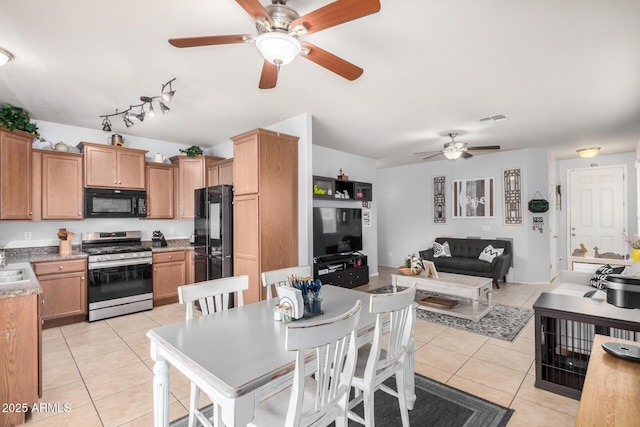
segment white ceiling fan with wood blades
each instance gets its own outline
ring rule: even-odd
[[[487,146],[469,147],[467,143],[454,141],[457,134],[456,132],[451,132],[448,134],[451,139],[451,141],[444,144],[443,149],[439,151],[431,151],[414,153],[414,155],[421,156],[427,156],[422,159],[425,160],[434,160],[439,156],[443,156],[449,160],[456,160],[461,157],[466,159],[474,156],[468,151],[495,151],[500,150],[501,147],[497,145]]]
[[[264,58],[263,66],[259,84],[259,89],[270,89],[276,86],[280,66],[290,63],[296,56],[301,56],[351,81],[357,79],[363,73],[363,69],[306,41],[300,40],[301,37],[378,12],[381,6],[379,0],[337,0],[303,16],[287,5],[287,0],[271,0],[271,4],[264,6],[257,0],[235,0],[255,21],[258,35],[244,34],[177,38],[168,39],[171,45],[180,48],[254,42]]]

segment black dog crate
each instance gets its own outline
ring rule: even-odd
[[[634,341],[640,341],[639,310],[619,308],[602,301],[558,294],[542,293],[533,306],[535,315],[535,332],[536,387],[576,399],[580,399],[595,334],[609,336]]]

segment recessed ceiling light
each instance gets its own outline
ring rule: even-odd
[[[2,66],[9,62],[14,58],[12,54],[8,51],[2,48],[0,48],[0,66]]]

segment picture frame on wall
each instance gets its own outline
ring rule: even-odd
[[[523,225],[522,188],[522,169],[517,168],[503,170],[503,188],[504,210],[504,221],[505,225]]]
[[[458,180],[453,180],[452,199],[452,217],[455,219],[468,218],[494,218],[496,209],[495,200],[495,177]]]
[[[444,224],[447,222],[446,207],[446,176],[437,176],[433,178],[433,222],[436,224]]]

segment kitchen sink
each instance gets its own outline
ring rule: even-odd
[[[22,282],[29,280],[29,275],[25,269],[18,269],[13,268],[9,269],[0,269],[0,285],[5,284],[10,284]]]

